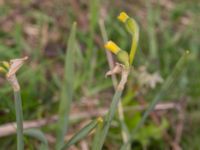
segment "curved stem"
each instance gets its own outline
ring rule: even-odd
[[[132,35],[132,42],[130,54],[129,53],[130,64],[132,64],[134,59],[137,47],[139,38],[139,31],[137,28],[136,31],[134,35]]]
[[[130,62],[130,64],[132,64],[134,59],[138,43],[139,39],[139,27],[136,21],[132,18],[127,20],[127,24],[126,25],[129,31],[132,36],[132,43],[130,52],[129,56]]]

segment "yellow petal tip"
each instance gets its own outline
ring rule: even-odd
[[[110,41],[108,41],[104,46],[105,48],[109,50],[115,54],[117,54],[120,50],[120,49],[114,42]]]
[[[103,118],[102,117],[98,117],[97,120],[98,123],[103,123]]]
[[[126,21],[129,17],[125,12],[121,12],[118,17],[119,20],[124,23],[125,21],[126,23]]]

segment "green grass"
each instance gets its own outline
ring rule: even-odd
[[[57,138],[56,149],[60,150],[63,144],[64,146],[64,140],[65,134],[66,134],[69,127],[69,114],[74,93],[73,89],[74,71],[74,60],[75,58],[74,53],[75,49],[76,31],[76,23],[74,23],[72,27],[72,29],[68,42],[68,46],[66,55],[65,60],[65,65],[64,74],[65,74],[62,86],[61,92],[61,96],[58,114],[59,118],[57,128]]]
[[[65,85],[62,79],[70,77],[65,71],[66,53],[70,45],[66,43],[69,38],[73,22],[77,21],[77,29],[76,40],[74,41],[75,47],[73,52],[75,57],[73,64],[75,71],[73,78],[69,80],[74,83],[71,89],[74,93],[72,105],[74,104],[76,109],[81,112],[86,112],[91,109],[93,111],[99,108],[109,108],[113,93],[111,78],[104,78],[105,73],[109,68],[103,46],[104,44],[98,23],[103,15],[105,22],[105,26],[108,38],[116,42],[124,49],[130,49],[131,38],[116,18],[121,11],[125,11],[138,22],[140,29],[139,47],[134,62],[134,69],[130,74],[126,89],[122,96],[122,101],[124,106],[125,123],[131,131],[141,119],[144,111],[125,110],[128,107],[137,107],[142,105],[137,100],[142,97],[148,105],[151,105],[154,97],[158,94],[163,83],[152,89],[145,88],[145,91],[140,98],[137,92],[142,92],[144,88],[140,86],[134,73],[138,72],[139,66],[146,66],[148,73],[158,72],[164,80],[172,73],[172,69],[186,49],[190,50],[190,59],[187,65],[183,67],[183,72],[175,79],[170,88],[164,94],[160,100],[164,102],[182,102],[182,98],[187,98],[185,111],[186,117],[186,123],[183,130],[180,144],[184,150],[191,149],[198,149],[198,141],[199,137],[198,130],[200,108],[198,100],[200,96],[200,84],[199,51],[200,47],[199,40],[200,31],[199,24],[199,16],[200,4],[197,0],[187,1],[162,1],[156,4],[144,1],[137,2],[127,1],[120,2],[116,4],[114,1],[91,1],[87,3],[81,2],[77,4],[84,15],[83,14],[87,29],[83,30],[78,17],[74,12],[76,11],[73,6],[61,1],[55,3],[49,1],[45,4],[40,3],[36,4],[30,1],[19,4],[10,2],[6,2],[0,6],[0,61],[21,57],[25,55],[29,55],[29,61],[20,71],[17,75],[22,89],[21,93],[23,106],[24,120],[29,120],[45,118],[57,114],[60,100],[64,101],[66,94],[70,91],[63,90]],[[162,147],[169,148],[169,145],[162,136],[155,138],[152,134],[156,126],[153,120],[149,117],[141,128],[150,133],[146,135],[138,129],[137,140],[132,141],[133,146],[132,150],[145,148],[148,149],[162,149]],[[0,125],[15,121],[15,110],[11,88],[5,80],[1,75],[0,80]],[[122,143],[120,123],[117,114],[115,114],[103,148],[106,149],[114,148],[119,149]],[[0,138],[1,149],[16,149],[16,140],[14,135]],[[77,121],[76,124],[68,121],[67,125],[58,123],[63,130],[67,130],[74,135],[76,128],[83,121]],[[44,127],[40,130],[46,131],[55,138],[56,134],[57,125],[53,124]],[[38,148],[39,141],[25,137],[25,146],[32,145],[32,149]],[[170,119],[166,119],[169,125],[165,131],[169,131],[169,136],[174,137],[173,127],[169,120]],[[161,117],[177,119],[170,109],[167,114]],[[91,139],[95,135],[91,134],[84,140],[91,146]],[[13,18],[6,20],[3,19],[10,16],[13,11],[18,11]],[[81,108],[84,103],[83,99],[87,99],[89,103],[87,108]],[[32,29],[39,34],[30,34]],[[97,100],[98,104],[93,105],[94,100]],[[80,144],[74,145],[80,149]],[[50,143],[50,149],[54,144]],[[94,118],[88,118],[85,120],[90,120]],[[43,42],[44,37],[47,42]]]

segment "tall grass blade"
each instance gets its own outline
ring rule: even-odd
[[[64,150],[68,148],[72,145],[78,142],[89,134],[89,132],[91,132],[96,126],[98,122],[98,120],[93,120],[95,121],[92,121],[89,123],[83,128],[74,135],[62,148],[62,150]]]
[[[100,140],[100,137],[103,126],[103,122],[98,122],[98,124],[96,128],[95,134],[92,144],[92,148],[90,149],[94,150],[97,150],[98,149],[98,145]]]
[[[149,39],[149,43],[150,55],[151,59],[153,59],[157,58],[158,52],[157,37],[156,39],[155,23],[156,23],[155,20],[155,13],[152,7],[151,1],[148,0],[146,3],[147,3],[148,15],[147,14],[148,27],[147,25],[148,29],[147,30]]]
[[[114,116],[116,109],[120,99],[121,99],[121,96],[123,91],[121,89],[120,91],[116,91],[114,97],[113,97],[111,105],[108,113],[105,119],[104,125],[103,126],[103,130],[102,130],[100,135],[99,136],[99,143],[97,148],[95,149],[97,150],[101,150],[102,148],[106,137],[109,129],[110,127],[110,125]]]
[[[100,0],[90,0],[89,3],[90,3],[89,12],[89,38],[87,42],[87,47],[86,58],[86,62],[85,69],[88,70],[88,80],[89,78],[88,84],[89,82],[89,85],[93,78],[96,65],[97,52],[95,48],[93,42],[94,44],[95,34],[95,30],[98,23],[99,17],[99,12]]]
[[[99,18],[99,10],[100,0],[90,0],[89,17],[90,21],[89,19],[90,22],[89,23],[90,37],[88,45],[88,47],[90,50],[91,51],[92,51],[93,45],[94,35],[96,26],[97,26]]]
[[[57,127],[57,136],[56,149],[59,150],[61,149],[61,147],[64,143],[64,138],[68,128],[69,124],[69,115],[71,103],[73,97],[73,93],[74,67],[74,53],[76,45],[75,37],[76,33],[76,23],[74,23],[69,37],[67,50],[65,60],[64,79],[61,92],[61,100],[60,102],[58,115],[59,117]]]

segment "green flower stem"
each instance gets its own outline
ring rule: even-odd
[[[120,99],[118,105],[118,110],[119,120],[122,128],[121,133],[123,140],[123,141],[125,144],[128,140],[130,135],[129,134],[128,128],[127,127],[125,123],[124,122],[124,115],[123,111],[124,113],[123,107]],[[100,28],[104,42],[105,44],[107,40],[108,42],[108,39],[104,23],[105,22],[101,21],[99,22]],[[109,65],[110,71],[113,67],[114,69],[114,61],[112,56],[110,52],[106,50],[106,51],[107,60]],[[118,82],[116,75],[113,74],[111,77],[112,77],[112,81],[114,89],[116,90]]]
[[[139,32],[137,32],[134,36],[133,34],[132,41],[131,50],[129,55],[130,65],[132,64],[135,57],[135,55],[138,43],[139,37]]]
[[[100,135],[99,144],[97,149],[95,150],[101,150],[103,146],[105,140],[109,129],[114,116],[116,110],[119,102],[121,98],[121,96],[123,92],[125,84],[126,84],[129,73],[129,69],[124,69],[122,72],[122,77],[120,82],[117,88],[116,87],[116,91],[112,100],[110,108],[108,113],[105,119],[102,131]]]
[[[24,149],[23,132],[23,118],[22,105],[20,91],[20,86],[17,79],[16,74],[16,73],[21,67],[24,63],[24,61],[28,59],[27,55],[26,57],[22,58],[14,59],[10,60],[10,63],[6,62],[4,62],[4,66],[7,68],[6,77],[7,80],[10,84],[13,90],[14,94],[15,107],[16,113],[17,131],[17,150],[22,150]]]
[[[10,83],[12,88],[13,88],[14,95],[15,107],[16,114],[17,130],[17,150],[22,150],[24,149],[23,132],[23,118],[22,105],[20,91],[20,87],[16,76],[15,73],[13,74],[8,75],[10,74],[5,75],[7,76],[7,79],[9,83]]]
[[[132,64],[134,59],[137,48],[138,43],[139,39],[139,27],[136,21],[132,18],[128,18],[126,22],[125,21],[125,25],[129,33],[131,34],[132,38],[132,43],[130,53],[129,55],[130,65]]]
[[[20,90],[16,91],[14,91],[15,107],[16,114],[17,126],[17,150],[23,150],[24,148],[23,133],[23,119],[22,104],[21,99]]]

